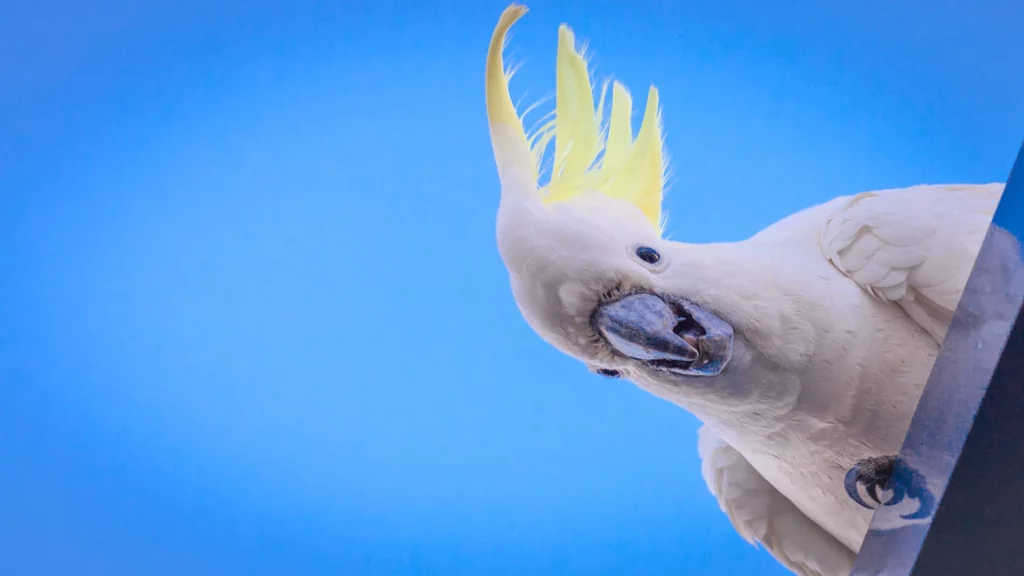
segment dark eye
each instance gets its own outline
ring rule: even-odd
[[[652,265],[657,263],[660,261],[661,257],[660,253],[653,248],[646,246],[640,246],[636,248],[636,254],[638,258],[647,263]]]
[[[596,371],[596,373],[602,376],[609,378],[619,378],[620,374],[617,370],[611,369],[607,369],[601,368]]]

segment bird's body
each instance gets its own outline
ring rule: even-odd
[[[941,277],[949,284],[966,278],[999,199],[1002,184],[971,186],[919,186],[838,198],[787,217],[745,241],[710,245],[678,245],[681,251],[701,251],[709,270],[690,264],[685,273],[702,276],[709,285],[696,291],[725,291],[745,308],[742,318],[722,312],[748,340],[759,342],[755,352],[735,353],[728,368],[705,387],[681,386],[657,373],[630,378],[642,388],[688,410],[706,424],[701,431],[700,449],[709,486],[742,534],[769,547],[777,556],[796,557],[808,546],[808,531],[822,530],[820,546],[832,547],[836,566],[848,569],[868,528],[872,511],[854,502],[844,490],[844,476],[855,463],[880,454],[897,454],[935,359],[944,329],[939,312],[937,322],[914,322],[898,300],[884,301],[846,274],[827,255],[840,250],[849,262],[857,255],[849,250],[857,236],[838,235],[848,243],[842,247],[822,243],[837,235],[836,226],[853,226],[861,235],[871,233],[861,219],[843,220],[853,200],[876,202],[876,209],[895,218],[914,218],[942,224],[908,248],[950,267]],[[771,506],[779,507],[778,495],[786,499],[811,522],[788,520],[780,530]],[[950,238],[965,248],[958,257],[954,250],[928,252]],[[909,204],[915,208],[911,214],[891,208]],[[962,284],[950,294],[955,307]],[[972,219],[964,214],[980,207],[979,217]],[[928,332],[938,324],[939,335]],[[925,288],[944,289],[943,283]]]
[[[665,240],[660,232],[663,167],[656,92],[652,87],[640,133],[634,140],[629,123],[631,100],[624,87],[614,84],[610,122],[602,138],[600,106],[596,115],[586,66],[567,27],[560,29],[556,121],[528,139],[510,99],[501,51],[507,31],[526,9],[515,5],[505,11],[492,38],[487,65],[488,117],[503,192],[497,220],[498,243],[521,314],[542,339],[601,373],[625,377],[651,393],[685,408],[704,422],[698,445],[708,486],[742,537],[765,546],[778,560],[799,574],[848,575],[871,518],[871,511],[850,496],[849,472],[861,461],[898,453],[955,307],[1001,194],[1002,184],[923,186],[843,196],[792,215],[744,241],[701,245]],[[539,186],[539,160],[550,137],[555,139],[555,165],[549,185]]]
[[[687,408],[707,424],[701,432],[701,452],[706,480],[731,518],[750,539],[765,543],[776,556],[802,573],[847,574],[871,519],[871,511],[853,501],[844,489],[844,476],[855,463],[879,455],[897,454],[935,359],[952,310],[940,307],[917,323],[907,314],[929,294],[949,288],[948,300],[954,308],[1000,197],[1002,184],[971,186],[918,186],[841,198],[800,212],[773,225],[748,240],[727,246],[746,257],[770,263],[773,272],[758,278],[792,277],[800,288],[766,294],[765,302],[785,301],[784,295],[799,302],[775,325],[762,328],[776,334],[771,340],[784,361],[746,367],[736,375],[741,387],[776,391],[774,396],[756,396],[741,413],[671,394],[659,394]],[[933,222],[927,233],[902,247],[947,269],[935,276],[943,281],[923,288],[925,295],[914,294],[917,301],[901,302],[907,293],[890,292],[893,301],[884,300],[845,273],[839,251],[848,263],[857,258],[856,237],[837,233],[835,226],[848,226],[862,235],[871,233],[864,216],[847,220],[853,199],[876,202],[875,210],[891,219],[913,219]],[[743,491],[736,486],[759,484],[755,473],[813,522],[802,528],[791,520],[784,529],[771,529],[771,514],[765,511],[765,488]],[[848,550],[837,548],[814,559],[823,567],[834,561],[835,571],[816,570],[796,560],[807,551],[815,525],[833,537]],[[746,463],[718,464],[723,444],[737,453]],[[825,243],[838,236],[849,243],[842,247]],[[794,368],[778,370],[786,362]],[[839,266],[827,258],[836,255]],[[823,552],[831,543],[819,543]],[[951,249],[949,240],[963,250]]]
[[[714,387],[747,391],[735,401],[708,402],[698,391],[663,390],[660,395],[693,412],[716,435],[743,456],[762,477],[815,522],[852,551],[857,551],[871,518],[870,512],[852,501],[843,489],[843,477],[855,462],[874,455],[897,453],[939,347],[924,329],[906,321],[906,314],[896,306],[873,298],[824,259],[817,241],[826,217],[846,201],[844,197],[789,217],[747,241],[723,245],[744,261],[759,260],[764,267],[739,276],[738,281],[749,286],[752,327],[745,333],[770,333],[771,348],[745,358],[733,356],[739,370],[726,371],[715,379]]]

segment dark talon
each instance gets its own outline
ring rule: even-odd
[[[862,484],[870,497],[878,504],[882,504],[877,492],[877,488],[887,489],[892,476],[893,469],[896,458],[892,456],[883,456],[858,461],[847,473],[844,484],[848,495],[863,507],[871,509],[875,507],[867,504],[861,497],[856,485]],[[896,500],[898,496],[894,494],[892,500]]]
[[[923,475],[894,456],[882,456],[862,460],[854,464],[845,476],[844,487],[850,498],[865,508],[872,509],[876,507],[868,504],[861,496],[858,486],[862,485],[869,496],[877,505],[889,507],[899,504],[908,498],[919,500],[918,511],[900,517],[907,520],[927,519],[932,513],[935,503],[934,497],[928,489]],[[883,503],[878,494],[879,489],[892,491],[892,496]]]
[[[877,494],[877,489],[876,491],[877,486],[876,484],[872,484],[868,486],[868,490],[869,494],[872,498],[877,504],[882,504]]]

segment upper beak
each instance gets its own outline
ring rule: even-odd
[[[599,306],[593,318],[595,327],[612,347],[624,356],[645,362],[654,367],[683,375],[702,376],[715,376],[724,369],[732,354],[733,332],[730,325],[712,313],[690,302],[668,297],[669,301],[662,297],[651,293],[637,293]]]
[[[616,301],[601,305],[598,309],[594,319],[598,329],[611,345],[622,354],[635,359],[646,360],[662,360],[692,362],[698,358],[699,353],[695,346],[685,340],[673,331],[679,321],[674,310],[661,298],[652,294],[643,293],[631,295]]]

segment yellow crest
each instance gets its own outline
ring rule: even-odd
[[[604,109],[608,83],[603,86],[595,108],[594,94],[586,62],[575,46],[575,37],[567,25],[560,26],[556,70],[556,101],[554,117],[531,135],[527,135],[510,97],[508,83],[511,74],[505,70],[502,53],[508,30],[527,10],[525,6],[513,4],[504,11],[492,35],[486,66],[487,109],[499,172],[508,161],[527,162],[545,203],[566,201],[588,190],[595,190],[636,205],[660,234],[663,226],[662,209],[665,169],[657,89],[651,85],[640,130],[634,140],[631,124],[632,102],[629,91],[618,82],[612,82],[612,101],[610,117],[605,122]],[[550,176],[546,185],[539,185],[541,161],[553,139],[555,147]],[[494,134],[498,128],[514,131],[517,152],[499,145]],[[519,152],[528,151],[529,161]]]

